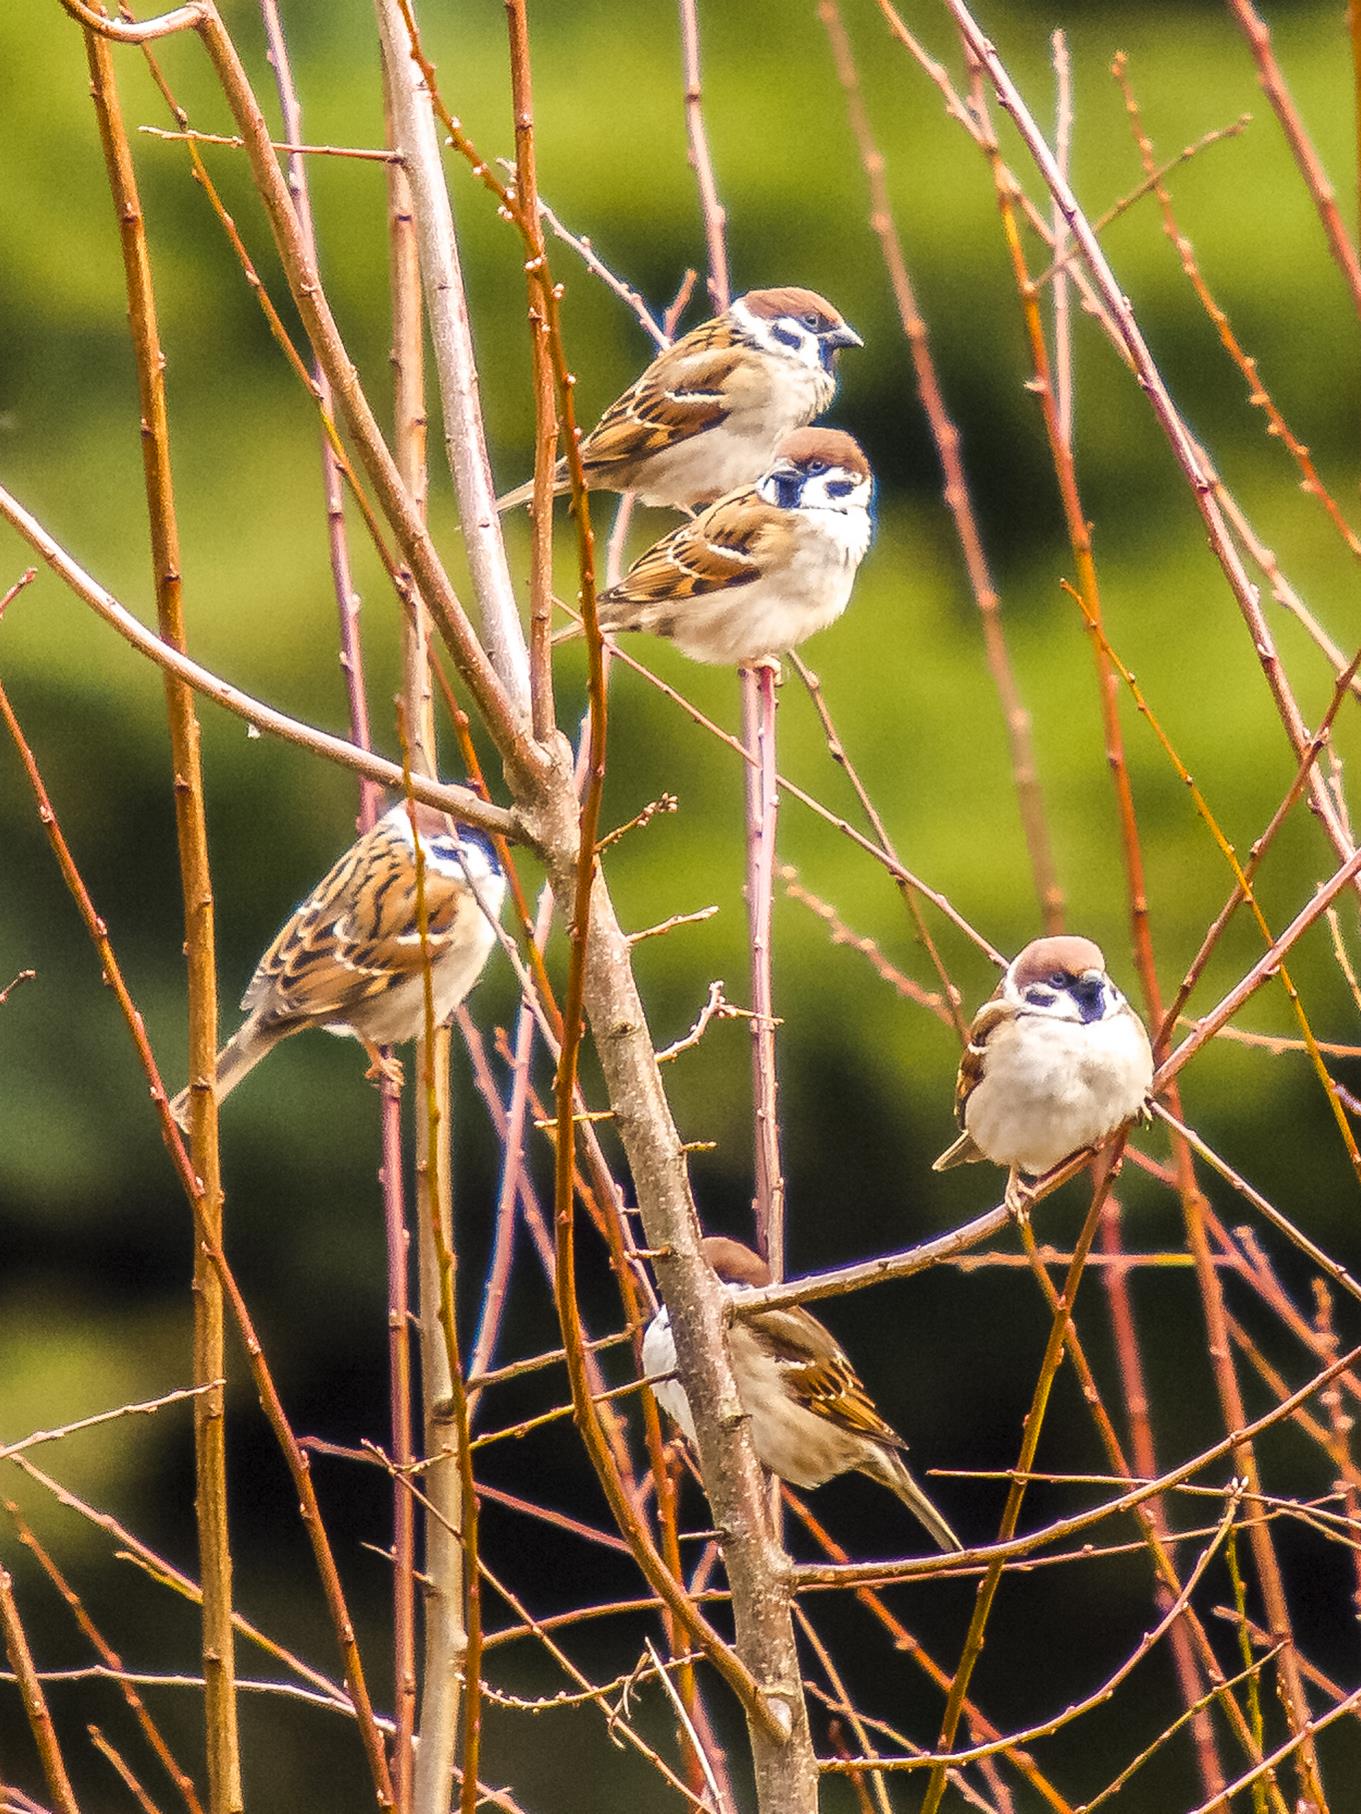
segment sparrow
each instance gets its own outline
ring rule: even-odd
[[[424,971],[417,908],[415,851],[409,804],[403,798],[350,847],[285,924],[261,960],[240,1005],[248,1017],[216,1058],[215,1091],[219,1104],[277,1043],[314,1026],[359,1040],[372,1060],[368,1078],[401,1084],[401,1066],[377,1049],[417,1038],[425,1028]],[[486,839],[433,808],[417,803],[414,808],[424,859],[424,893],[436,1025],[445,1023],[474,986],[496,941],[495,922],[504,899],[505,879]],[[189,1089],[174,1100],[170,1111],[181,1127],[187,1126]]]
[[[1018,1188],[1018,1173],[1037,1177],[1084,1148],[1097,1147],[1128,1122],[1145,1112],[1153,1075],[1152,1049],[1144,1025],[1106,973],[1104,956],[1095,942],[1063,935],[1033,940],[1008,966],[997,989],[974,1017],[957,1077],[955,1103],[961,1135],[934,1163],[934,1171],[985,1159],[1009,1168],[1008,1202],[1019,1211],[1025,1192]]]
[[[943,1551],[960,1551],[959,1539],[910,1474],[902,1458],[906,1444],[877,1411],[845,1354],[827,1329],[802,1305],[733,1316],[728,1333],[737,1392],[750,1421],[756,1455],[767,1470],[798,1488],[813,1488],[849,1471],[863,1472],[887,1487],[908,1507]],[[697,1441],[687,1396],[675,1376],[676,1355],[668,1312],[663,1305],[645,1332],[641,1358],[657,1399],[693,1447]],[[701,1243],[705,1259],[734,1298],[772,1283],[768,1265],[750,1248],[725,1237],[708,1237]]]
[[[602,632],[643,631],[668,638],[693,659],[707,663],[749,665],[791,649],[841,616],[871,537],[872,474],[862,451],[843,431],[814,427],[796,430],[781,440],[771,466],[754,485],[732,491],[655,544],[632,565],[623,581],[598,597]],[[575,625],[556,640],[581,634]]]
[[[738,486],[751,484],[767,467],[781,437],[824,412],[835,394],[837,351],[864,344],[827,300],[801,287],[752,290],[663,351],[579,443],[587,488],[636,493],[644,504],[689,509]],[[529,482],[497,501],[501,511],[528,501],[534,489]],[[560,459],[553,479],[556,494],[569,490],[567,465]]]

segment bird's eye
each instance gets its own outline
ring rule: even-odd
[[[1048,982],[1051,987],[1057,990],[1065,989],[1069,983],[1070,979],[1066,973],[1057,971],[1049,975]]]
[[[827,471],[827,462],[819,459],[815,459],[806,463],[805,470],[809,476],[817,476]]]
[[[820,325],[820,317],[814,312],[808,312],[802,318],[804,325],[810,329],[816,331]]]

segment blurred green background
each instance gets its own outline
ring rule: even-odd
[[[1005,952],[1039,929],[996,695],[868,213],[843,103],[813,4],[760,0],[704,7],[706,104],[737,286],[798,281],[831,296],[867,342],[845,359],[834,419],[861,437],[880,480],[878,537],[845,620],[808,649],[842,732],[907,861]],[[34,819],[17,761],[0,748],[0,985],[23,966],[39,973],[0,1010],[0,1441],[184,1382],[188,1376],[190,1230],[115,1009]],[[1134,993],[1117,826],[1090,651],[1060,579],[1073,575],[986,166],[866,0],[847,1],[890,189],[965,458],[1034,735],[1071,927],[1096,937]],[[1031,5],[1001,0],[981,17],[1042,119],[1051,117],[1048,32],[1069,32],[1076,94],[1075,185],[1098,214],[1141,175],[1109,64],[1121,48],[1161,155],[1250,110],[1252,126],[1172,178],[1183,227],[1264,379],[1348,513],[1357,485],[1357,324],[1243,43],[1217,5]],[[193,649],[204,662],[289,712],[344,728],[315,428],[178,146],[142,137],[135,148],[156,264]],[[53,1],[0,10],[0,475],[78,560],[144,618],[152,613],[124,287],[78,33]],[[385,1340],[376,1102],[348,1043],[309,1038],[284,1046],[223,1114],[230,1249],[298,1428],[343,1442],[382,1436]],[[985,1169],[933,1178],[928,1162],[950,1137],[955,1043],[798,905],[777,904],[777,1004],[793,1270],[904,1245],[995,1202],[999,1180]],[[1292,759],[1231,596],[1148,407],[1095,328],[1075,314],[1077,446],[1110,634],[1240,851],[1289,785]],[[45,574],[0,625],[0,667],[170,1078],[183,1073],[185,991],[162,691],[157,676]],[[687,164],[673,8],[620,0],[532,8],[543,193],[659,311],[704,256]],[[694,1020],[712,977],[746,1001],[739,765],[627,672],[614,676],[606,823],[622,823],[666,789],[681,811],[623,840],[608,873],[627,925],[717,903],[715,918],[640,949],[638,968],[658,1046]],[[946,1269],[828,1309],[885,1411],[911,1439],[919,1469],[1006,1468],[1049,1319],[1032,1281],[1012,1270]],[[1349,653],[1357,637],[1356,568],[1250,405],[1146,200],[1106,237],[1163,374],[1286,573]],[[345,776],[204,709],[224,1018],[280,920],[353,834],[354,788]],[[1187,1110],[1210,1140],[1341,1260],[1358,1264],[1354,1179],[1308,1062],[1220,1044],[1187,1074]],[[1153,1621],[1147,1566],[1139,1556],[1004,1587],[977,1692],[1003,1727],[1042,1717],[1092,1688]],[[280,1465],[234,1358],[232,1491],[241,1607],[331,1668],[330,1642]],[[1163,989],[1170,994],[1223,900],[1229,876],[1148,729],[1122,699]],[[451,164],[496,474],[504,488],[528,473],[532,432],[517,242],[457,162]],[[92,1433],[39,1457],[183,1565],[193,1568],[192,1477],[185,1415]],[[354,356],[383,406],[388,309],[382,166],[312,160],[324,276]],[[562,1811],[636,1805],[654,1790],[591,1712],[490,1717],[487,1776]],[[741,1234],[750,1224],[748,1034],[719,1025],[668,1072],[685,1136],[714,1143],[693,1162],[706,1220]],[[381,142],[372,15],[361,0],[285,8],[311,143]],[[191,1669],[194,1615],[111,1557],[111,1544],[26,1490],[22,1497],[130,1664]],[[1136,1275],[1136,1299],[1162,1460],[1219,1435],[1201,1309],[1189,1272]],[[371,1805],[357,1746],[327,1717],[248,1697],[243,1715],[250,1806]],[[1340,195],[1355,216],[1350,69],[1343,7],[1273,8],[1278,52]],[[887,876],[834,831],[791,802],[780,823],[781,857],[923,983],[932,979]],[[491,1],[425,8],[443,93],[482,149],[511,150],[502,9]],[[1174,1715],[1171,1672],[1160,1651],[1110,1707],[1040,1754],[1075,1800],[1093,1792]],[[318,1476],[384,1704],[385,1493],[376,1473],[324,1462]],[[492,1561],[541,1612],[632,1587],[615,1560],[505,1513],[486,1520]],[[588,419],[640,368],[650,348],[628,312],[559,247],[565,326]],[[1306,1651],[1348,1685],[1359,1679],[1342,1552],[1289,1526],[1280,1537]],[[923,1742],[934,1735],[940,1699],[857,1613],[823,1600],[814,1608],[855,1689]],[[467,1316],[474,1313],[496,1187],[496,1151],[460,1060],[457,1188]],[[607,1522],[587,1467],[566,1433],[490,1451],[485,1476]],[[392,749],[398,613],[355,532],[369,682],[382,747]],[[783,770],[852,817],[854,804],[795,680],[779,714]],[[1330,870],[1330,851],[1302,813],[1263,872],[1266,911],[1280,927]],[[836,1485],[820,1508],[853,1553],[887,1554],[913,1536],[863,1483]],[[1356,1012],[1321,935],[1301,952],[1296,974],[1318,1034],[1351,1042]],[[896,1594],[894,1604],[948,1667],[971,1601],[960,1584]],[[42,1661],[84,1659],[51,1592],[0,1530]],[[1041,1455],[1051,1469],[1104,1469],[1079,1397],[1061,1378]],[[551,1307],[526,1244],[502,1342],[507,1357],[557,1340]],[[1199,1800],[1189,1746],[1175,1741],[1118,1804],[1161,1811]],[[196,45],[163,46],[162,62],[196,127],[231,130]],[[1126,1172],[1129,1243],[1146,1252],[1182,1240],[1175,1202]],[[1263,1445],[1268,1485],[1286,1495],[1326,1491],[1320,1455],[1288,1430]],[[1294,622],[1267,605],[1307,720],[1324,708],[1330,675]],[[277,300],[285,298],[238,154],[207,153]],[[722,724],[736,727],[733,676],[638,650]],[[939,1481],[940,1501],[968,1539],[995,1528],[995,1482]],[[121,1728],[109,1685],[53,1689],[74,1752],[91,1717]],[[35,1789],[37,1769],[12,1694],[0,1704],[0,1776]],[[1259,955],[1241,918],[1209,967],[1201,1008]],[[593,1671],[628,1669],[637,1628],[579,1639],[574,1653]],[[167,122],[135,52],[119,55],[129,122]],[[224,8],[276,119],[257,15],[243,0]],[[565,1685],[536,1655],[497,1658],[493,1680],[535,1694]],[[975,950],[932,922],[971,1005],[993,986]],[[489,1036],[516,1003],[505,966],[492,969],[473,1003]],[[1101,1283],[1085,1285],[1088,1347],[1115,1395]],[[597,1333],[618,1314],[598,1252],[583,1255],[585,1297]],[[457,577],[448,471],[432,439],[433,520]],[[154,1702],[197,1765],[192,1698],[166,1689]],[[1293,1384],[1309,1376],[1246,1297],[1238,1308]],[[1328,1736],[1339,1812],[1361,1761],[1340,1726]],[[957,69],[944,9],[919,5],[911,23]],[[1074,1189],[1042,1211],[1041,1233],[1070,1239],[1082,1209]],[[562,722],[573,727],[583,701],[580,652],[560,664]],[[98,1761],[79,1764],[91,1807],[124,1806]],[[1259,1030],[1292,1030],[1279,989],[1241,1020]],[[1090,1489],[1036,1489],[1031,1514],[1086,1502]],[[1275,1236],[1266,1243],[1308,1311],[1308,1279]],[[1,537],[0,588],[28,563],[19,540]],[[570,593],[571,536],[561,535],[560,589]],[[515,573],[527,569],[522,521],[512,525]],[[1337,748],[1352,757],[1355,728],[1343,719]]]

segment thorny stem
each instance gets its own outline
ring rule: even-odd
[[[95,1624],[76,1592],[46,1549],[37,1538],[15,1504],[7,1499],[1,1502],[15,1527],[19,1542],[30,1552],[70,1611],[77,1625],[105,1666],[117,1674],[123,1698],[151,1748],[180,1795],[188,1814],[202,1814],[202,1808],[191,1777],[179,1764],[138,1690],[126,1677],[122,1659]]]
[[[1019,692],[1001,619],[1001,602],[986,556],[963,461],[960,434],[945,404],[927,326],[920,309],[893,211],[884,155],[874,137],[851,44],[837,0],[820,0],[818,12],[827,32],[870,195],[870,226],[877,238],[912,361],[918,393],[937,451],[945,482],[943,498],[949,509],[969,582],[980,616],[985,653],[1006,727],[1018,804],[1043,924],[1051,934],[1062,929],[1064,902],[1053,854],[1028,713]]]
[[[742,698],[747,746],[757,760],[745,768],[746,789],[747,907],[750,952],[755,1182],[754,1206],[757,1243],[777,1280],[783,1276],[785,1241],[785,1187],[780,1148],[775,1018],[772,977],[772,914],[778,799],[775,782],[777,689],[773,666],[765,664],[741,673]]]
[[[160,638],[182,653],[186,646],[179,539],[174,497],[162,349],[140,196],[118,95],[112,46],[87,30],[86,51],[109,186],[119,224],[131,333],[137,373],[148,521]],[[217,1103],[211,1087],[218,1039],[214,901],[208,853],[199,725],[192,692],[185,682],[167,673],[165,683],[187,961],[191,1158],[201,1185],[200,1212],[214,1242],[222,1240],[223,1210]],[[232,1623],[232,1554],[228,1524],[224,1386],[194,1400],[195,1506],[202,1587],[202,1655],[210,1814],[236,1814],[243,1807]],[[193,1349],[195,1384],[221,1381],[225,1374],[222,1289],[199,1243],[193,1257]]]
[[[425,1517],[423,1569],[424,1645],[418,1697],[414,1627],[415,1499],[399,1476],[394,1481],[396,1525],[411,1572],[395,1588],[394,1649],[397,1672],[396,1793],[415,1814],[446,1814],[452,1792],[462,1665],[466,1648],[463,1558],[454,1530],[461,1518],[462,1494],[453,1462],[441,1458],[426,1476],[426,1495],[437,1511]],[[425,1454],[441,1455],[448,1427],[441,1411],[453,1394],[438,1318],[439,1264],[433,1231],[438,1226],[452,1242],[451,1032],[440,1027],[417,1042],[416,1071],[423,1087],[413,1092],[417,1137],[417,1329]],[[424,520],[429,486],[420,268],[409,177],[404,161],[387,168],[393,389],[393,451],[402,480]],[[402,626],[403,673],[401,719],[410,746],[410,767],[434,777],[438,766],[431,674],[430,615],[414,584]],[[410,1370],[409,1297],[409,1236],[405,1221],[389,1214],[390,1266],[400,1245],[401,1291],[390,1292],[394,1444],[394,1462],[399,1469],[411,1453],[410,1388],[398,1407],[396,1381]],[[392,72],[383,60],[385,128],[389,148],[394,146]]]
[[[1120,294],[1092,230],[1013,83],[962,0],[944,0],[978,69],[985,73],[1001,105],[1011,115],[1075,237],[1121,331],[1133,364],[1189,479],[1226,574],[1254,631],[1261,625],[1257,647],[1298,758],[1305,742],[1302,720],[1275,658],[1256,599],[1203,477],[1188,436],[1157,373],[1126,298]],[[1245,1418],[1224,1323],[1223,1288],[1211,1259],[1204,1231],[1202,1203],[1189,1149],[1183,1141],[1173,1141],[1177,1180],[1209,1326],[1211,1361],[1227,1429],[1242,1428]],[[1079,502],[1071,454],[1057,437],[1042,334],[1036,338],[1034,300],[1010,209],[1003,212],[1031,332],[1033,355],[1078,571],[1079,587],[1088,616],[1099,626],[1100,610],[1088,527]],[[1104,653],[1100,665],[1108,742],[1116,775],[1129,877],[1137,961],[1151,1018],[1161,1020],[1161,1003],[1151,944],[1133,803],[1124,766],[1114,694],[1116,678]],[[1285,1597],[1269,1529],[1256,1523],[1250,1539],[1274,1638],[1283,1642],[1279,1672],[1288,1718],[1297,1732],[1308,1713],[1295,1658]],[[1313,1748],[1306,1734],[1299,1759],[1302,1791],[1324,1805]],[[1350,855],[1350,841],[1321,789],[1315,786],[1315,800],[1340,856]],[[1259,1486],[1252,1448],[1244,1443],[1234,1457],[1254,1491]],[[1010,199],[999,172],[999,195]],[[1173,1113],[1180,1108],[1172,1092]]]
[[[497,518],[456,232],[440,156],[433,85],[416,53],[419,43],[412,0],[378,0],[377,17],[389,82],[394,149],[402,153],[410,183],[445,442],[487,655],[505,696],[517,736],[527,729],[530,702],[527,656],[504,543]],[[437,603],[430,579],[417,568],[417,576],[429,603]],[[478,697],[485,715],[486,699]]]
[[[752,1004],[752,1092],[754,1135],[754,1211],[757,1244],[778,1279],[783,1273],[785,1193],[780,1155],[775,1023],[772,978],[772,906],[778,799],[775,782],[777,698],[772,667],[743,667],[739,674],[744,742],[751,760],[745,769],[746,889]],[[713,307],[721,312],[732,302],[725,211],[720,200],[703,110],[698,0],[679,0],[688,160],[695,174],[709,269],[708,286]]]
[[[440,1106],[435,1069],[436,1023],[423,846],[417,832],[414,805],[408,793],[415,864],[415,895],[424,991],[424,1025],[423,1042],[426,1139],[423,1152],[426,1169],[428,1231],[436,1267],[436,1315],[444,1350],[441,1384],[450,1387],[447,1405],[441,1410],[427,1399],[427,1417],[443,1437],[441,1447],[452,1441],[460,1485],[459,1536],[462,1558],[462,1611],[463,1615],[461,1801],[462,1814],[476,1814],[481,1730],[481,1660],[482,1626],[479,1563],[479,1520],[470,1436],[469,1411],[458,1339],[455,1284],[456,1262],[452,1232],[444,1217],[438,1174],[440,1155]]]
[[[351,739],[360,748],[371,748],[360,622],[360,600],[353,577],[344,511],[342,469],[328,434],[323,433],[320,444],[323,492],[332,576],[338,613],[340,662],[349,710]],[[269,58],[275,74],[285,138],[296,144],[302,140],[302,113],[277,0],[260,0]],[[297,215],[301,239],[314,263],[319,262],[306,159],[300,152],[291,151],[287,163],[287,184]],[[310,378],[323,419],[335,421],[334,393],[324,370],[314,359]],[[360,778],[360,830],[367,831],[375,821],[379,792],[370,780]]]
[[[57,1814],[80,1814],[41,1683],[30,1649],[14,1596],[12,1576],[0,1566],[0,1635],[19,1684],[25,1712],[30,1726]]]
[[[387,1251],[390,1443],[393,1462],[400,1470],[412,1459],[411,1358],[409,1295],[409,1242],[403,1188],[400,1094],[385,1086],[379,1098],[381,1163],[379,1170]],[[413,1500],[400,1481],[393,1488],[393,1668],[395,1724],[393,1778],[398,1814],[410,1811],[416,1690],[415,1645],[415,1537]],[[359,625],[360,599],[353,580],[344,512],[342,470],[327,433],[323,432],[320,449],[329,552],[338,614],[340,664],[345,683],[352,743],[365,750],[371,747],[362,640]],[[303,140],[302,116],[277,0],[260,0],[270,63],[274,69],[285,138],[295,143]],[[305,157],[295,152],[288,157],[287,178],[305,248],[320,268]],[[370,780],[359,779],[359,829],[367,832],[377,819],[378,791]],[[334,397],[325,371],[314,360],[312,378],[323,419],[334,420]],[[390,181],[405,174],[390,166]]]
[[[1305,186],[1319,214],[1330,249],[1342,273],[1357,312],[1361,316],[1361,259],[1343,224],[1334,191],[1315,148],[1298,113],[1273,50],[1269,28],[1249,0],[1228,0],[1229,10],[1248,41],[1257,67],[1259,82],[1279,120]]]
[[[59,824],[36,761],[4,688],[0,683],[0,717],[16,747],[37,805],[39,818],[133,1040],[173,1167],[194,1215],[199,1242],[213,1268],[238,1332],[262,1407],[288,1466],[343,1660],[347,1682],[380,1807],[392,1808],[392,1790],[382,1738],[376,1721],[339,1574],[321,1516],[307,1456],[293,1433],[248,1311],[215,1230],[204,1212],[203,1186],[170,1112],[164,1086],[141,1016],[126,985],[103,920],[93,904]]]
[[[1009,74],[963,0],[942,0],[963,37],[966,49],[994,90],[999,103],[1011,117],[1043,179],[1062,210],[1117,334],[1118,342],[1189,485],[1212,547],[1243,617],[1284,729],[1298,760],[1302,757],[1307,740],[1301,715],[1260,608],[1259,598],[1228,530],[1211,481],[1199,453],[1158,372],[1128,300],[1120,288],[1091,227]],[[1309,797],[1340,861],[1351,857],[1353,847],[1325,786],[1311,776]]]
[[[531,505],[531,552],[529,676],[532,726],[536,739],[545,742],[556,728],[551,651],[553,502],[558,430],[552,364],[546,340],[549,325],[531,301],[529,316],[535,420],[533,486]],[[516,201],[542,252],[542,213],[537,182],[531,71],[526,10],[517,0],[506,0],[515,138]]]
[[[1177,223],[1169,191],[1158,173],[1152,141],[1147,134],[1128,74],[1128,59],[1122,52],[1112,61],[1111,72],[1120,86],[1147,180],[1158,201],[1165,232],[1202,307],[1217,332],[1223,346],[1248,383],[1248,402],[1262,409],[1268,420],[1268,434],[1279,439],[1299,467],[1302,490],[1318,499],[1352,555],[1361,557],[1361,539],[1344,517],[1336,501],[1324,485],[1308,449],[1291,430],[1259,376],[1257,362],[1241,345],[1223,308],[1217,302],[1202,273],[1192,245]]]
[[[1098,1231],[1101,1215],[1123,1144],[1119,1139],[1104,1168],[1077,1241],[1050,1331],[1025,1424],[1021,1448],[999,1526],[997,1543],[1004,1546],[1015,1534],[1025,1493],[1024,1477],[1033,1467],[1050,1393],[1063,1353],[1074,1303],[1086,1259]],[[939,1752],[952,1750],[975,1664],[981,1654],[986,1626],[1004,1570],[1003,1558],[993,1559],[980,1582],[959,1665],[952,1679],[935,1749]],[[932,1768],[923,1800],[921,1814],[937,1814],[947,1781],[947,1764],[938,1761]]]
[[[260,729],[395,790],[403,786],[400,766],[300,721],[254,699],[183,654],[148,629],[77,564],[5,488],[0,485],[0,513],[69,588],[136,649],[169,674],[183,679],[191,688]],[[495,836],[523,839],[524,831],[515,815],[457,784],[437,783],[416,775],[412,781],[415,797]]]

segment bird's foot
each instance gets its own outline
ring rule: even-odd
[[[1035,1200],[1034,1190],[1023,1181],[1019,1172],[1012,1170],[1009,1176],[1003,1203],[1020,1231],[1029,1228],[1031,1211]]]
[[[376,1084],[381,1091],[395,1095],[401,1092],[404,1081],[404,1069],[400,1060],[366,1041],[364,1045],[371,1062],[365,1074],[365,1079]]]

